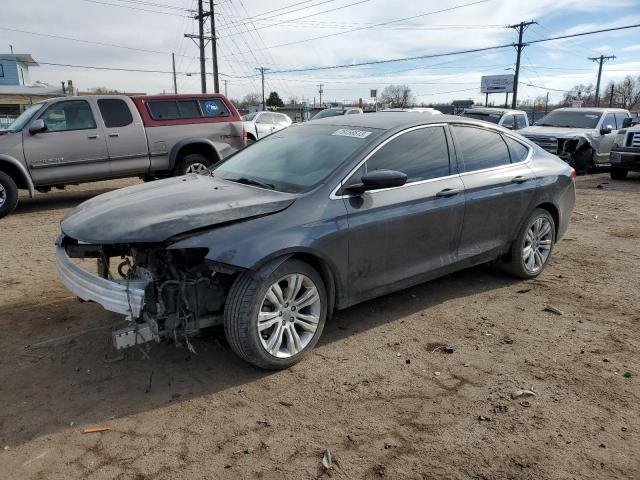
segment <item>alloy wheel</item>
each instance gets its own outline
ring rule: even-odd
[[[208,168],[207,166],[201,163],[197,162],[189,165],[185,173],[187,174],[191,173],[202,174],[206,172]]]
[[[522,257],[525,268],[531,274],[536,274],[544,267],[549,257],[553,240],[553,235],[551,222],[547,218],[540,216],[534,220],[527,231],[522,252]]]
[[[1,183],[0,185],[0,207],[2,207],[5,203],[7,199],[7,193],[3,185]]]
[[[280,358],[289,358],[303,351],[310,343],[318,327],[321,313],[321,298],[315,283],[308,277],[301,274],[289,274],[272,284],[268,289],[262,301],[258,317],[257,325],[258,333],[262,346],[270,355]]]

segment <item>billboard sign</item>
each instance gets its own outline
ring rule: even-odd
[[[513,92],[514,79],[514,75],[503,75],[481,76],[481,93],[509,93]]]
[[[370,98],[377,98],[377,89],[371,89],[370,92]]]

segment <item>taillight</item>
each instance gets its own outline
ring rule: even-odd
[[[571,171],[570,176],[572,179],[576,178],[577,174],[576,175],[576,170],[573,168],[571,168]]]

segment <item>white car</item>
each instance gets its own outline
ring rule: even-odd
[[[465,109],[461,116],[489,122],[513,130],[518,130],[529,127],[529,123],[527,115],[525,111],[505,108],[483,107],[479,107],[477,108],[469,108]]]
[[[241,117],[243,122],[244,127],[247,132],[247,138],[248,142],[254,142],[276,131],[284,129],[292,124],[292,120],[288,115],[281,113],[262,111],[249,114]]]

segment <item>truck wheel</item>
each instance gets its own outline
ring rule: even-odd
[[[201,174],[206,172],[211,163],[211,162],[208,158],[201,154],[188,154],[179,161],[175,169],[174,174],[177,176],[193,173]]]
[[[325,285],[319,273],[309,265],[297,260],[288,260],[273,270],[273,266],[269,264],[256,272],[241,274],[231,288],[227,298],[224,315],[225,334],[233,351],[246,361],[263,369],[282,369],[287,368],[301,360],[306,353],[314,347],[322,332],[327,314],[327,295]]]
[[[0,171],[0,218],[3,218],[15,210],[18,202],[18,189],[13,179],[2,171]]]
[[[511,259],[503,265],[507,272],[517,277],[525,279],[535,278],[542,272],[549,260],[555,243],[555,221],[548,211],[538,208],[533,211],[523,226],[512,244]]]
[[[610,174],[610,178],[616,180],[622,180],[626,179],[628,173],[628,169],[617,167],[611,167]]]
[[[580,175],[588,173],[591,168],[595,166],[593,159],[593,154],[591,149],[583,149],[578,151],[574,155],[574,166],[576,173]]]

